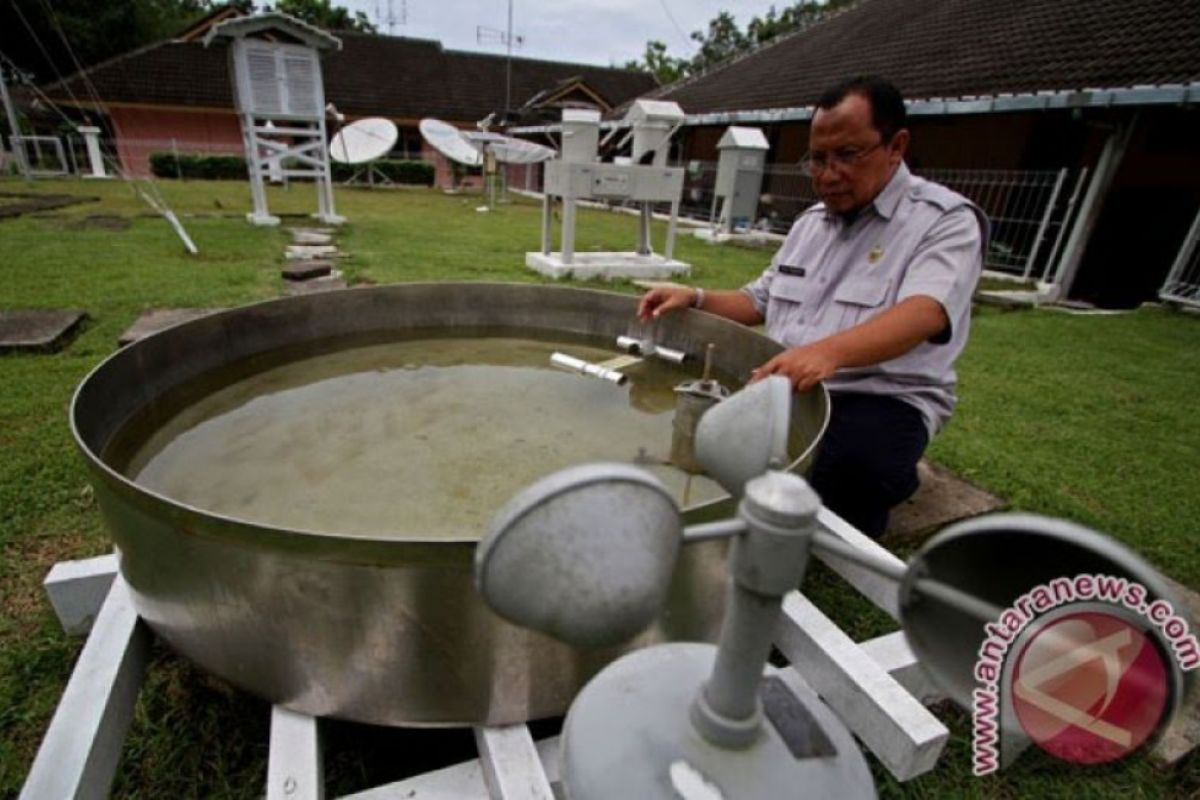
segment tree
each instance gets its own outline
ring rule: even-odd
[[[780,35],[809,27],[831,13],[854,5],[859,0],[800,0],[778,12],[773,5],[763,17],[752,17],[744,33],[738,27],[732,14],[724,10],[709,22],[706,31],[694,31],[689,37],[700,45],[695,55],[689,59],[672,57],[668,52],[665,43],[648,40],[642,61],[629,61],[624,67],[652,73],[664,84],[705,71],[771,40]]]
[[[699,73],[736,55],[749,49],[752,43],[746,34],[739,30],[732,14],[723,10],[717,17],[710,21],[706,32],[697,31],[692,33],[690,38],[699,44],[699,49],[691,61],[691,73]]]
[[[626,69],[637,70],[652,73],[661,85],[670,84],[690,74],[690,64],[687,60],[673,57],[666,53],[667,48],[666,44],[658,40],[652,40],[647,42],[642,61],[630,61],[624,65]]]
[[[331,31],[350,30],[372,33],[376,32],[376,28],[362,11],[357,11],[352,14],[346,8],[332,5],[331,0],[278,0],[275,5],[275,10],[281,11],[318,27]]]
[[[55,0],[51,3],[38,0],[9,0],[0,4],[0,51],[40,83],[65,77],[105,59],[173,35],[220,3],[213,3],[208,0],[107,0],[101,3],[90,0]]]

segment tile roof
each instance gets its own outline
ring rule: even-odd
[[[343,32],[337,32],[344,49],[322,57],[326,96],[342,112],[352,116],[380,115],[396,118],[439,117],[454,121],[476,121],[492,111],[503,111],[505,92],[505,56],[445,50],[438,41]],[[168,41],[134,51],[91,67],[86,73],[104,102],[233,109],[233,102],[226,47],[205,48],[198,42]],[[647,74],[627,70],[570,63],[514,58],[512,62],[512,108],[517,109],[535,94],[577,76],[613,106],[654,89],[657,83]],[[57,102],[89,96],[79,75],[43,88]]]
[[[697,78],[653,93],[680,103],[689,114],[812,106],[826,88],[854,75],[875,73],[890,79],[908,99],[939,98],[1187,83],[1200,80],[1200,2],[1193,0],[912,0],[862,0],[859,5]]]

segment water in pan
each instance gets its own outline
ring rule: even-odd
[[[703,476],[691,477],[664,463],[670,448],[674,385],[696,374],[658,361],[645,361],[625,371],[631,380],[623,386],[550,368],[549,357],[556,349],[593,362],[613,358],[618,352],[581,344],[493,336],[410,340],[348,348],[274,366],[202,395],[142,439],[124,471],[146,487],[189,505],[243,520],[280,527],[405,539],[479,538],[497,509],[522,487],[561,467],[592,461],[638,462],[665,483],[683,507],[719,497],[721,489]]]

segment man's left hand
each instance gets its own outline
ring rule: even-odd
[[[824,341],[791,348],[775,356],[753,371],[750,383],[755,382],[773,374],[785,376],[791,381],[796,391],[805,391],[833,375],[841,365],[830,347]]]

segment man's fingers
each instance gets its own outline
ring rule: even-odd
[[[649,318],[655,305],[661,302],[660,291],[656,289],[648,292],[641,297],[639,304],[637,314],[640,319],[645,320]]]
[[[752,371],[749,383],[753,383],[779,371],[780,367],[780,363],[777,355]]]

